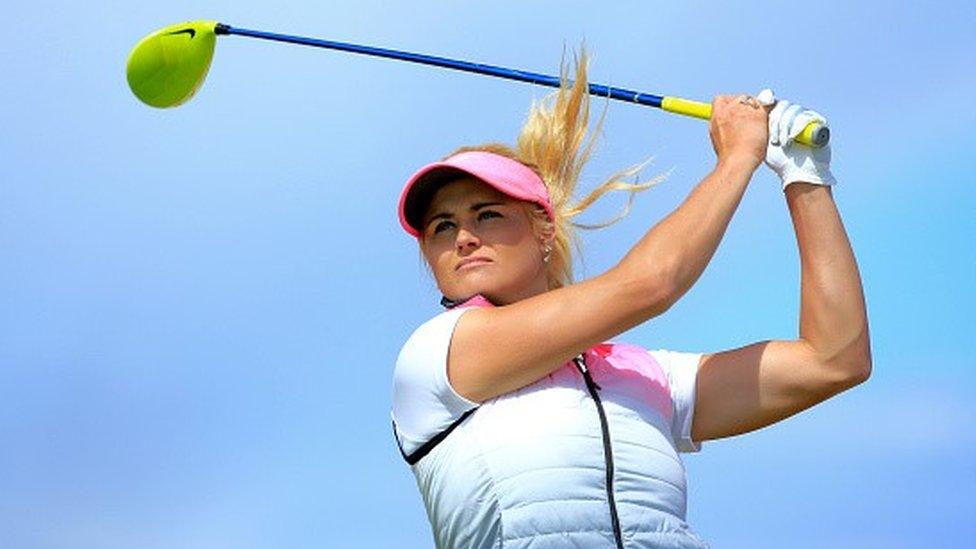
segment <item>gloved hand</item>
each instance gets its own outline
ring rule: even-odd
[[[833,185],[837,182],[829,169],[831,155],[830,144],[818,148],[806,146],[793,141],[810,122],[817,121],[827,126],[827,120],[820,114],[784,100],[776,100],[771,90],[765,89],[757,95],[757,100],[764,105],[775,105],[769,115],[769,141],[766,154],[765,162],[781,179],[784,191],[789,184],[797,181],[829,186]]]

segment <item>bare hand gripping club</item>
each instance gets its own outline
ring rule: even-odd
[[[143,38],[131,51],[127,64],[127,80],[134,94],[146,104],[159,108],[176,107],[192,98],[205,79],[213,56],[217,35],[235,35],[343,51],[418,63],[558,88],[561,80],[554,76],[434,56],[319,39],[238,28],[213,21],[190,21],[163,28]],[[710,104],[669,96],[661,96],[620,88],[597,84],[589,84],[589,94],[659,108],[672,113],[709,120],[713,111]],[[828,127],[813,121],[796,138],[796,142],[815,147],[822,147],[830,141],[830,131]]]

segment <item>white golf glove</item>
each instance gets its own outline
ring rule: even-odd
[[[789,184],[798,181],[828,186],[834,185],[836,181],[829,168],[831,152],[829,143],[822,147],[811,147],[797,143],[794,140],[810,122],[817,121],[827,126],[827,120],[820,114],[784,100],[776,100],[771,90],[764,89],[756,98],[763,105],[775,105],[769,115],[769,140],[765,162],[781,179],[784,191]]]

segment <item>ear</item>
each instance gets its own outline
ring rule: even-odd
[[[539,234],[540,241],[542,245],[549,244],[550,246],[554,243],[555,237],[555,225],[551,222],[547,222],[542,225]]]
[[[555,223],[547,218],[544,211],[541,206],[529,203],[523,203],[523,210],[531,223],[533,232],[542,247],[549,243],[550,247],[554,242],[555,238],[556,228]]]

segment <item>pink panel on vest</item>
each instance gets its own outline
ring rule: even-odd
[[[587,363],[592,372],[597,383],[609,389],[612,385],[614,393],[635,396],[638,401],[654,408],[668,421],[672,421],[673,411],[669,383],[665,371],[644,348],[633,344],[607,342],[596,345],[587,351]],[[459,308],[476,307],[495,307],[492,303],[479,293],[455,307]],[[563,367],[575,371],[575,364],[570,359]]]
[[[615,392],[637,395],[639,401],[650,405],[670,422],[673,414],[668,378],[662,367],[657,362],[644,348],[636,345],[621,343],[601,343],[587,351],[587,363],[594,362],[590,367],[594,374],[594,380],[609,389],[612,385]]]

